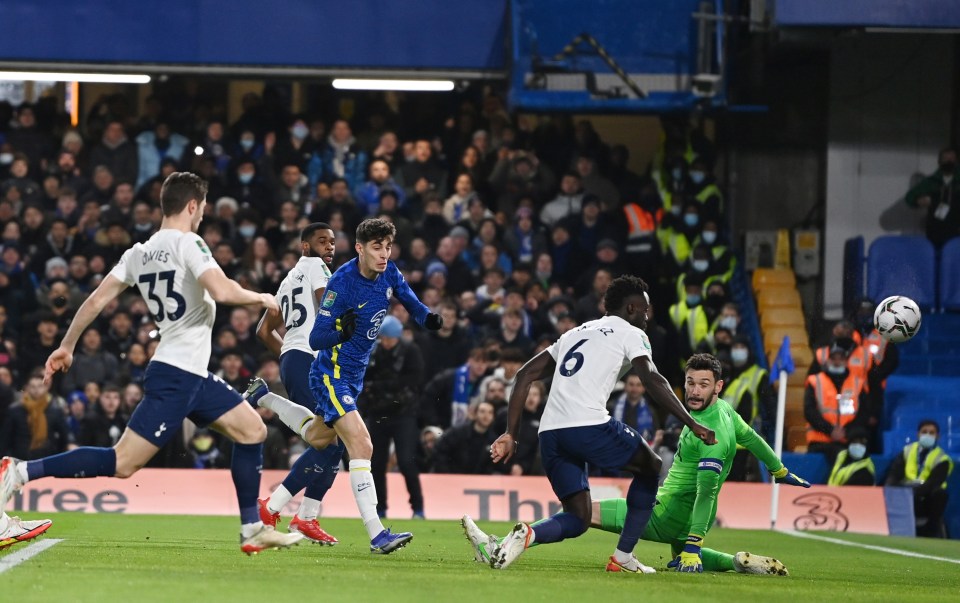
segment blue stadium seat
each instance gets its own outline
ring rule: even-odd
[[[847,240],[844,245],[843,266],[843,283],[842,294],[844,315],[850,315],[855,311],[857,302],[864,294],[864,268],[865,254],[864,239],[861,235]]]
[[[940,266],[939,285],[940,296],[939,305],[942,310],[953,312],[960,311],[960,237],[956,237],[947,242],[942,249]]]
[[[891,457],[901,452],[904,446],[916,439],[916,431],[915,427],[908,431],[901,430],[883,431],[883,448],[884,454]]]
[[[935,261],[935,249],[928,239],[920,236],[881,236],[872,243],[869,249],[867,282],[868,296],[878,302],[891,295],[903,295],[913,299],[925,311],[933,309],[936,305]]]

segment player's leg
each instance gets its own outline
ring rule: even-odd
[[[414,536],[407,532],[394,534],[384,527],[377,513],[377,494],[371,473],[372,443],[369,432],[360,416],[355,403],[357,392],[348,384],[324,375],[322,385],[313,388],[314,395],[318,402],[317,414],[322,417],[325,425],[332,425],[337,435],[345,446],[350,458],[349,467],[351,487],[362,521],[371,539],[370,552],[387,554],[406,545]],[[315,421],[307,435],[311,435],[321,421]]]
[[[10,517],[0,509],[0,550],[3,550],[17,543],[27,541],[37,537],[47,531],[52,526],[52,521],[48,519],[34,520],[22,520],[18,517]]]
[[[293,478],[303,457],[308,453],[314,460],[313,470],[306,474],[310,481],[306,486],[304,496],[299,509],[290,524],[290,530],[299,532],[312,541],[323,545],[336,545],[339,540],[321,528],[317,519],[320,514],[323,498],[332,486],[339,471],[341,460],[346,447],[337,440],[319,452],[311,447],[304,453],[291,470],[288,479]],[[285,480],[286,487],[295,487],[295,483],[289,483]]]
[[[303,539],[300,534],[280,534],[260,521],[257,500],[259,492],[263,453],[263,442],[266,438],[266,428],[261,418],[247,402],[232,388],[216,376],[209,374],[198,394],[198,403],[189,417],[200,427],[207,425],[230,438],[234,442],[231,463],[231,474],[235,488],[240,513],[241,527],[241,550],[249,554],[268,549],[287,547]]]
[[[419,433],[415,416],[404,416],[394,417],[394,439],[398,468],[404,478],[409,497],[409,501],[414,518],[424,518],[424,502],[419,469],[416,460],[416,456],[419,443]]]
[[[562,502],[562,511],[531,526],[521,522],[503,539],[491,556],[491,568],[500,569],[508,567],[528,548],[534,544],[548,544],[579,536],[589,528],[591,511],[586,462],[579,451],[585,443],[584,436],[591,428],[576,427],[546,431],[540,434],[541,459],[545,473],[557,497]]]

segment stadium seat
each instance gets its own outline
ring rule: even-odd
[[[805,325],[805,317],[802,311],[795,307],[771,307],[761,316],[761,327],[765,330],[770,327],[777,326],[794,326],[803,328]]]
[[[942,310],[952,312],[960,311],[960,237],[956,237],[947,242],[942,249],[939,278],[939,290],[940,294],[939,305]]]
[[[759,268],[754,271],[752,278],[752,285],[755,292],[771,287],[782,287],[795,288],[796,284],[796,279],[793,271],[787,269]]]
[[[847,240],[844,245],[843,266],[843,307],[844,315],[852,314],[858,301],[864,294],[864,264],[865,258],[864,239],[861,235]]]
[[[769,328],[764,331],[764,346],[766,350],[778,349],[782,343],[784,336],[790,336],[791,348],[795,345],[810,346],[806,329],[802,327],[787,327],[779,326]]]
[[[903,295],[913,299],[923,311],[932,310],[936,305],[936,288],[935,277],[936,255],[932,243],[923,236],[881,236],[871,244],[868,257],[867,286],[869,297],[878,303],[887,297],[894,295]]]
[[[762,315],[768,310],[772,308],[794,308],[798,309],[802,308],[801,298],[798,292],[795,288],[781,287],[770,287],[757,293],[757,300],[758,312]]]

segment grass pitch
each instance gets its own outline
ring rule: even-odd
[[[279,601],[412,601],[434,603],[449,601],[570,601],[596,603],[649,600],[702,601],[945,601],[960,593],[960,565],[814,541],[771,532],[716,529],[709,534],[709,546],[730,552],[744,550],[778,557],[789,567],[791,577],[738,575],[733,573],[692,575],[664,571],[670,555],[667,546],[640,541],[636,556],[660,572],[649,576],[609,574],[602,570],[617,541],[614,535],[592,530],[577,540],[532,549],[507,570],[497,571],[472,561],[472,552],[457,521],[393,521],[393,530],[412,530],[416,536],[409,546],[385,557],[368,553],[368,539],[358,519],[324,519],[321,524],[342,542],[333,548],[306,543],[286,551],[269,551],[250,558],[239,551],[237,519],[221,517],[100,515],[63,513],[50,515],[55,523],[44,538],[62,538],[60,543],[0,575],[0,590],[3,601],[131,601],[262,602]],[[841,539],[960,560],[960,542],[842,534],[828,534]],[[480,528],[502,535],[509,530],[509,524],[480,522]],[[21,543],[0,553],[0,559],[30,545]]]

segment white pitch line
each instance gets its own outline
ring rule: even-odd
[[[15,567],[59,543],[64,539],[45,539],[34,543],[20,550],[0,558],[0,574]]]
[[[900,549],[859,543],[799,531],[781,530],[776,531],[788,535],[797,537],[823,541],[835,544],[878,551],[903,556],[944,562],[956,564],[960,564],[960,559],[956,559],[929,555]]]

